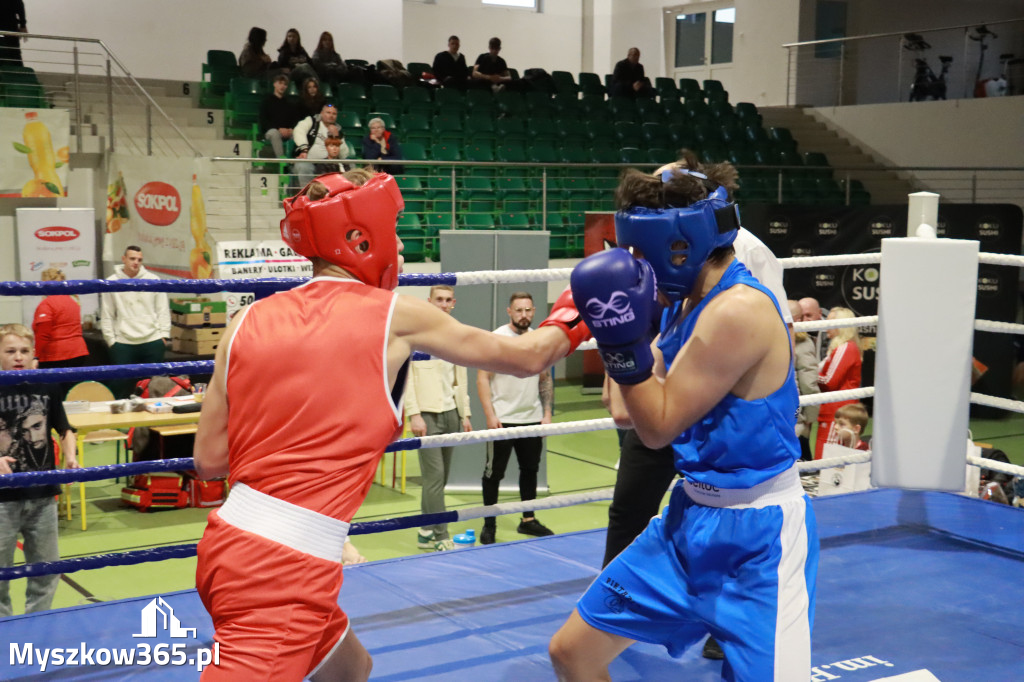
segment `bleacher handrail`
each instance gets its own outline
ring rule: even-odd
[[[97,45],[102,48],[108,59],[113,62],[130,81],[146,100],[149,106],[153,107],[189,148],[196,157],[203,156],[187,135],[183,132],[116,55],[101,39],[6,31],[0,31],[0,36],[15,36],[21,38],[30,38],[40,40],[52,40],[76,43],[85,43]],[[112,102],[108,101],[108,118],[110,122],[110,134],[109,151],[114,149],[113,117],[113,109]],[[75,107],[78,113],[76,119],[76,128],[81,146],[81,101],[75,101]],[[77,82],[80,75],[76,58],[72,65],[77,88]],[[108,63],[107,73],[108,91],[112,88],[110,81],[111,75]],[[148,134],[147,147],[151,150],[152,137],[150,128]]]

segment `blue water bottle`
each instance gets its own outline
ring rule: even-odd
[[[467,529],[464,533],[455,535],[453,541],[456,549],[461,549],[474,546],[476,542],[475,530],[471,529]]]

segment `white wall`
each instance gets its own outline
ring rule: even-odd
[[[401,58],[403,50],[403,0],[303,0],[299,3],[260,0],[241,2],[210,0],[52,0],[42,3],[26,3],[29,32],[52,35],[101,39],[136,77],[198,81],[208,49],[220,49],[240,53],[251,26],[260,26],[268,31],[266,51],[274,58],[288,28],[297,28],[304,46],[311,55],[321,32],[327,30],[333,34],[337,51],[345,58]],[[31,40],[24,48],[32,48]]]
[[[987,99],[974,99],[866,105],[815,109],[814,113],[859,141],[876,155],[897,166],[1021,167],[1021,151],[1024,145],[1024,97],[1007,97]]]
[[[404,61],[431,63],[435,54],[446,49],[449,35],[458,35],[468,65],[472,66],[478,55],[487,51],[487,42],[492,36],[502,39],[501,55],[511,67],[522,73],[526,68],[537,67],[549,70],[566,70],[575,74],[582,70],[583,36],[583,0],[544,0],[542,12],[519,9],[485,6],[478,0],[436,0],[436,3],[405,2],[404,7]]]

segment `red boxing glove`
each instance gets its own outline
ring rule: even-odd
[[[539,326],[555,326],[562,330],[568,337],[570,344],[567,356],[574,352],[580,344],[592,338],[592,334],[580,315],[573,300],[571,289],[567,287],[555,302],[549,315]]]

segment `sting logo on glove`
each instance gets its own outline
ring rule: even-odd
[[[592,321],[592,326],[596,328],[611,327],[635,320],[635,314],[632,309],[629,298],[623,291],[614,291],[606,303],[596,297],[589,299],[585,305],[588,315]]]

